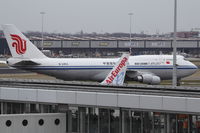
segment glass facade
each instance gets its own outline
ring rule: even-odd
[[[1,102],[0,105],[1,105],[0,112],[2,114],[10,114],[33,113],[55,113],[59,112],[66,113],[66,133],[200,133],[200,115],[196,114],[182,114],[159,112],[143,111],[131,109],[117,108],[87,107],[83,107],[68,105],[57,105],[37,104],[19,103],[5,102]]]
[[[89,111],[88,116],[89,114],[88,121],[89,121],[88,124],[88,131],[92,133],[98,133],[99,131],[98,132],[99,122],[99,118],[98,120],[99,113],[98,109],[92,108],[88,108]]]
[[[76,107],[76,113],[69,113],[73,110],[69,109],[67,112],[67,117],[68,121],[67,126],[68,128],[67,132],[69,133],[73,132],[82,133],[200,133],[200,116],[196,115],[184,114],[180,114],[168,113],[158,112],[136,111],[129,109],[114,109],[106,108],[84,107]],[[68,130],[72,129],[75,128],[74,130]],[[75,119],[72,118],[74,117]]]

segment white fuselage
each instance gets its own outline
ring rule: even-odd
[[[88,80],[101,81],[105,79],[105,78],[118,60],[120,58],[64,58],[66,59],[60,58],[45,58],[41,59],[32,59],[30,60],[37,63],[40,65],[32,65],[14,66],[14,67],[31,71],[44,74],[53,76],[60,79],[69,80]],[[127,68],[127,76],[130,78],[134,78],[140,75],[147,73],[153,75],[159,76],[162,80],[171,79],[172,77],[173,63],[172,56],[170,55],[142,55],[138,56],[130,56],[129,60],[129,64]],[[179,79],[188,76],[192,74],[196,71],[197,67],[193,64],[190,62],[186,60],[185,61],[183,56],[177,56],[177,78]],[[11,66],[21,60],[19,58],[19,60],[11,58],[12,59],[8,59],[8,64]]]

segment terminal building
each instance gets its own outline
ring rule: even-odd
[[[130,44],[130,39],[127,37],[115,38],[117,37],[95,37],[91,38],[87,37],[68,37],[70,38],[59,37],[55,38],[51,37],[45,37],[43,45],[42,44],[41,38],[35,37],[31,37],[32,42],[39,48],[42,49],[46,50],[50,50],[52,56],[71,57],[96,57],[113,56],[117,56],[120,52],[129,51],[131,47],[132,55],[151,54],[170,54],[172,53],[173,45],[173,39],[171,38],[132,38],[132,40]],[[179,38],[177,42],[177,48],[179,53],[183,53],[189,56],[198,57],[200,57],[200,46],[199,42],[200,40],[197,38],[184,39]],[[9,50],[5,38],[0,38],[0,42],[1,46],[0,53],[2,55],[9,54]]]

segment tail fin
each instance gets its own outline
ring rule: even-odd
[[[38,58],[46,58],[46,57],[34,44],[19,31],[15,26],[10,24],[5,24],[7,25],[2,25],[3,31],[7,41],[10,51],[12,55],[12,57],[17,58],[29,59]]]
[[[125,53],[125,54],[122,55],[122,56],[110,72],[103,82],[100,83],[103,85],[123,85],[126,72],[128,63],[128,61],[130,54]]]

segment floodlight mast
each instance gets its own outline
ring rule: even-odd
[[[42,16],[42,52],[44,48],[44,38],[43,34],[44,30],[43,32],[44,28],[44,18],[45,12],[40,12],[40,13]]]
[[[132,39],[132,29],[131,31],[132,27],[132,17],[133,13],[128,13],[128,14],[130,17],[130,42],[129,47],[130,45],[129,50],[130,55],[132,53],[131,46],[132,41],[131,43]]]
[[[177,36],[176,38],[177,32],[177,0],[174,0],[174,27],[173,42],[173,75],[172,80],[173,78],[172,82],[172,86],[176,87],[177,85],[177,59],[176,55],[177,51]]]

